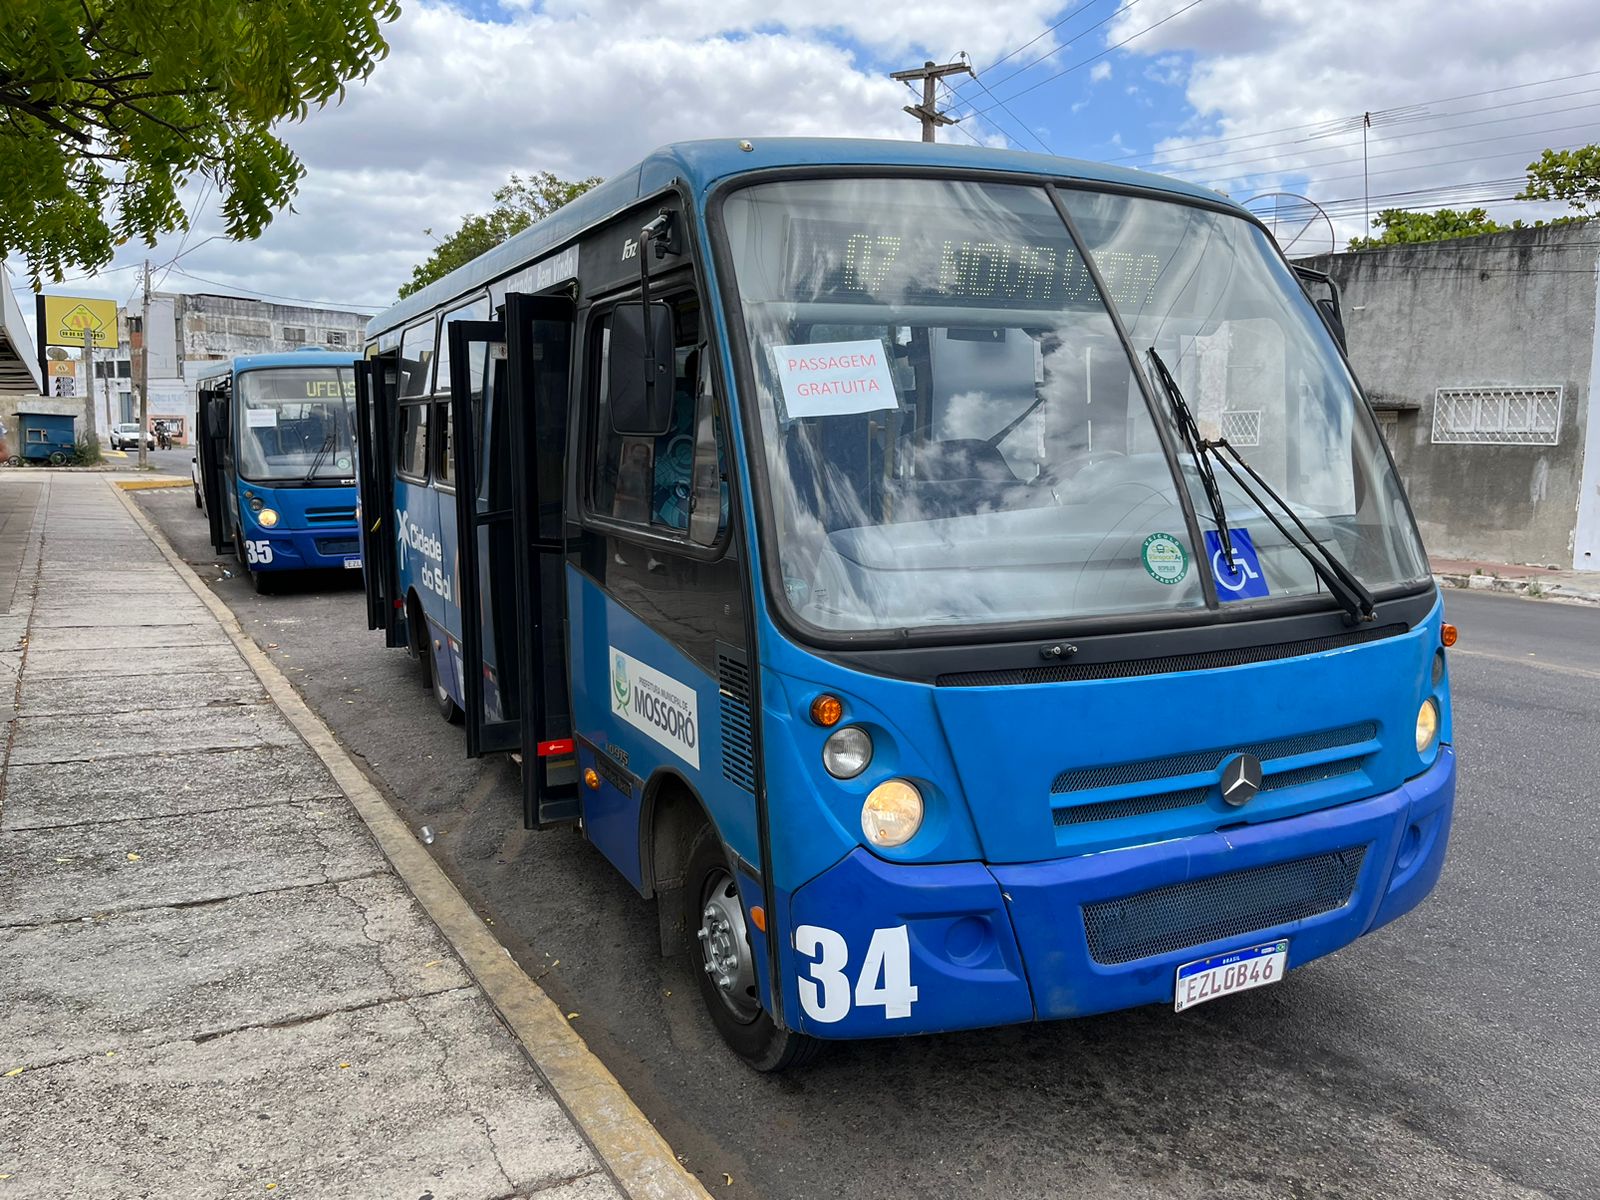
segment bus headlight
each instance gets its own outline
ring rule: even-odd
[[[275,510],[268,508],[263,508],[256,513],[256,518],[261,526],[268,528],[274,527],[278,522],[278,515]]]
[[[917,788],[905,780],[893,779],[880,784],[870,792],[863,806],[861,820],[863,832],[871,845],[887,848],[897,847],[907,842],[919,831],[924,815],[923,800]]]
[[[861,774],[871,762],[873,751],[871,738],[865,730],[857,726],[848,726],[840,729],[831,734],[824,744],[822,755],[824,765],[829,774],[839,779],[851,779]]]
[[[1430,749],[1438,735],[1440,722],[1438,704],[1430,697],[1423,701],[1417,715],[1415,737],[1416,750],[1420,754],[1424,754]]]

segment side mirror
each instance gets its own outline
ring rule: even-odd
[[[622,303],[612,310],[608,359],[608,404],[613,432],[623,436],[662,437],[671,427],[674,400],[673,391],[672,350],[674,338],[671,307],[663,302],[649,305],[649,325],[645,319],[646,307],[641,303]]]
[[[1330,274],[1301,265],[1295,265],[1293,269],[1303,288],[1322,316],[1342,349],[1347,349],[1346,335],[1342,320],[1339,288]]]
[[[1330,297],[1323,297],[1316,301],[1335,338],[1343,349],[1347,349],[1346,334],[1342,321],[1342,317],[1336,301]]]

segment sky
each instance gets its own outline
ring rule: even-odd
[[[1161,172],[1219,189],[1264,215],[1292,255],[1342,248],[1380,207],[1484,206],[1502,220],[1556,215],[1561,209],[1511,201],[1538,151],[1600,141],[1600,4],[1586,0],[1168,0],[987,0],[926,0],[912,7],[847,0],[456,0],[402,0],[402,16],[387,29],[392,51],[366,83],[281,133],[308,169],[296,201],[255,243],[220,239],[216,192],[197,181],[184,192],[194,227],[153,247],[125,246],[106,272],[45,289],[129,301],[147,254],[160,290],[225,292],[383,310],[420,260],[515,171],[609,176],[665,142],[694,138],[805,135],[917,138],[920,127],[901,107],[918,99],[889,71],[964,57],[978,75],[950,77],[940,104],[962,120],[939,137],[1105,161]]]

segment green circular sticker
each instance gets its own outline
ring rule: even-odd
[[[1144,568],[1151,578],[1162,584],[1173,585],[1182,581],[1186,576],[1188,568],[1188,555],[1182,543],[1173,535],[1166,533],[1155,533],[1145,539],[1140,550]]]

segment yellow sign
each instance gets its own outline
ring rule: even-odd
[[[95,348],[115,347],[118,343],[115,302],[107,300],[45,295],[44,300],[45,314],[41,340],[46,345],[84,347],[87,334],[91,335]]]

